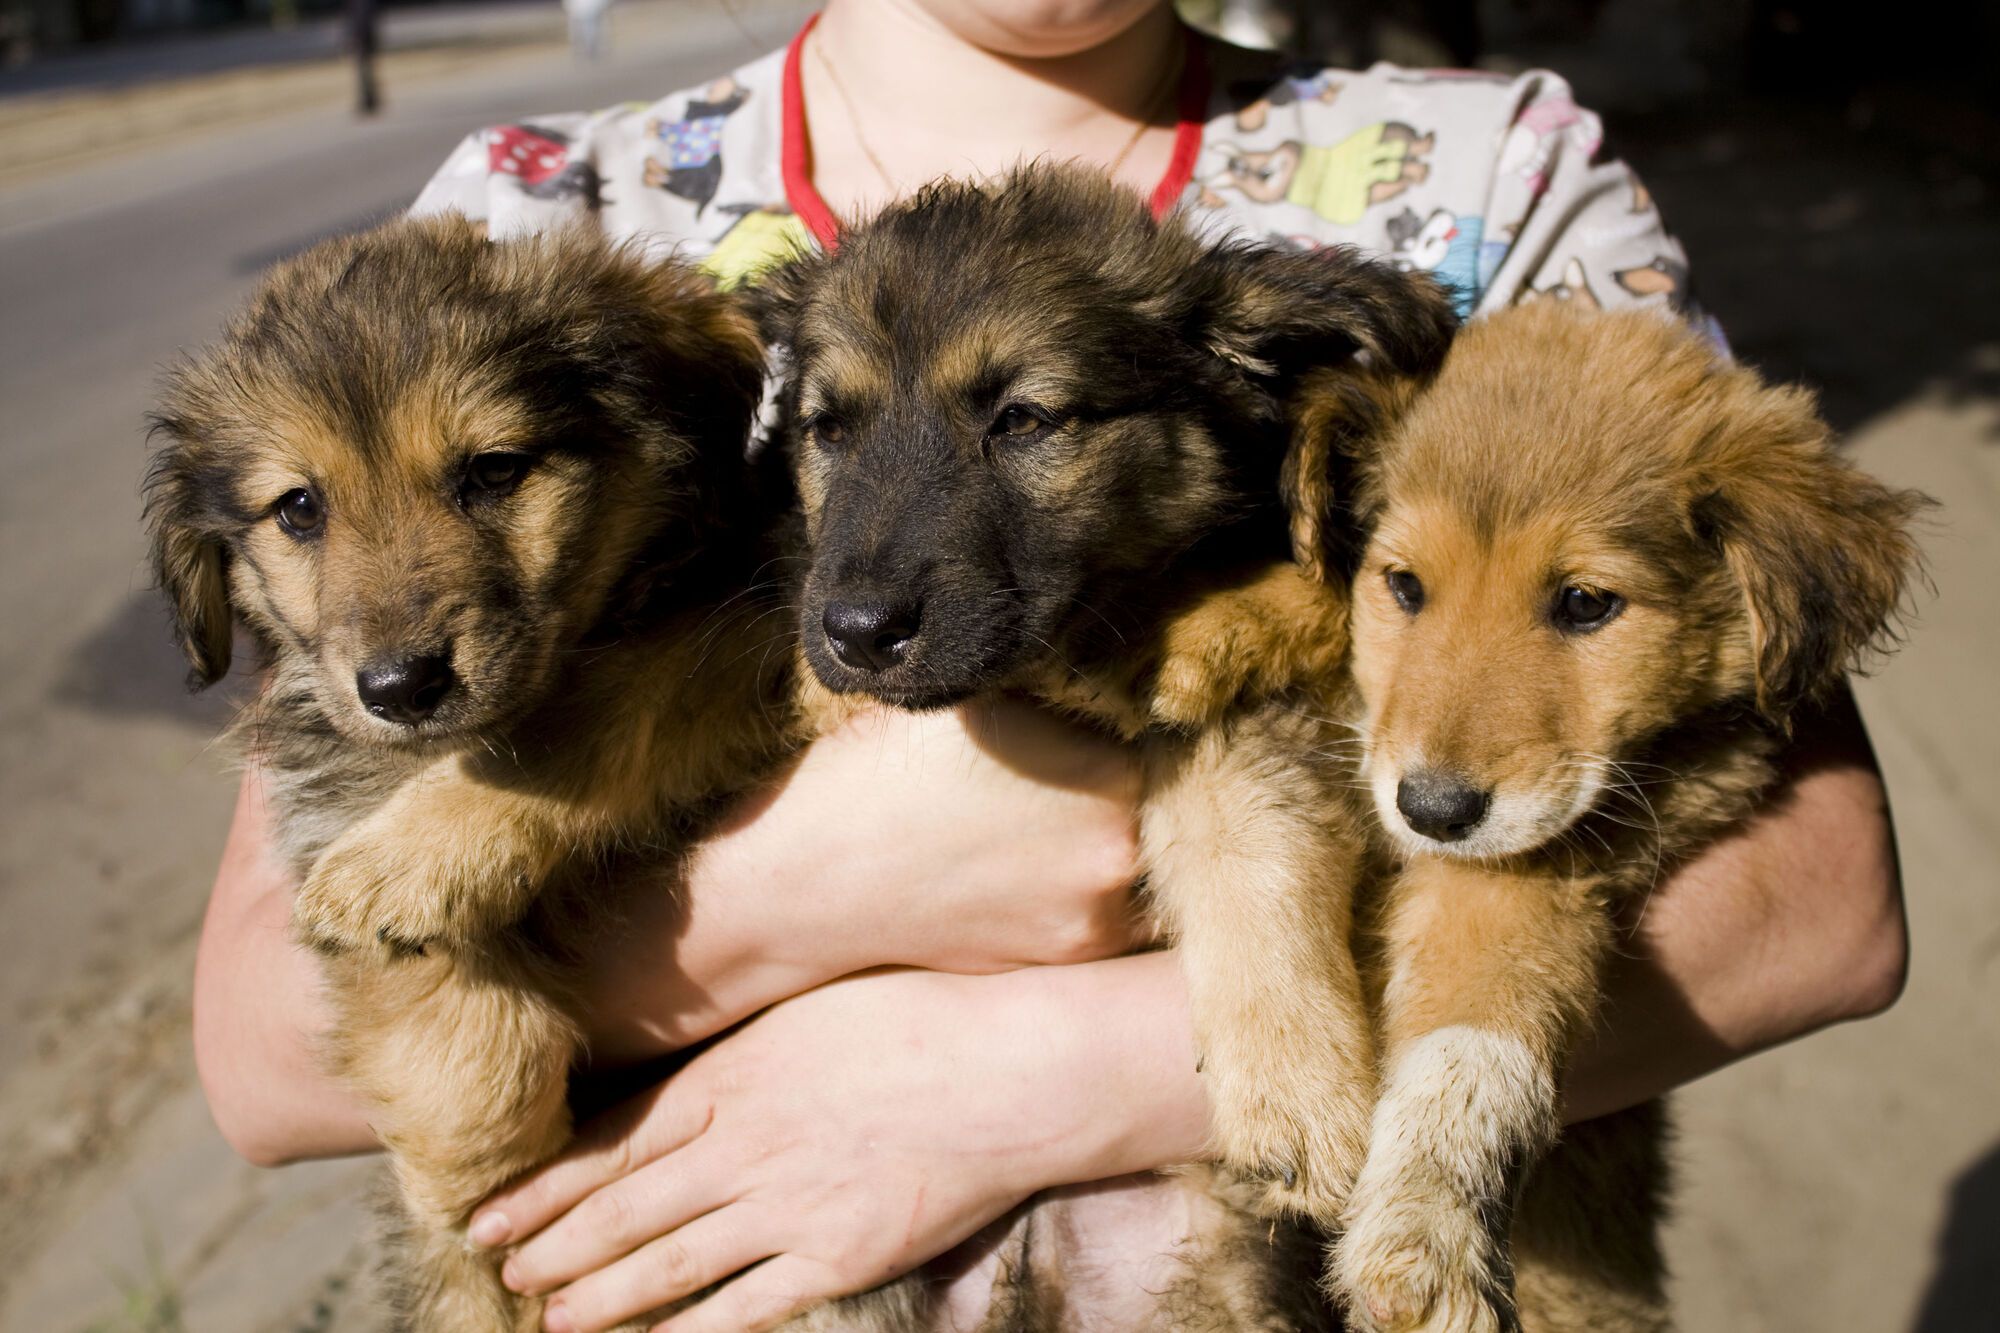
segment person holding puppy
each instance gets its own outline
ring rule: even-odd
[[[780,780],[730,815],[673,883],[628,884],[627,930],[602,944],[589,1036],[594,1069],[626,1067],[726,1032],[679,1071],[586,1127],[575,1150],[497,1197],[473,1221],[475,1243],[518,1246],[505,1275],[519,1289],[550,1293],[549,1333],[584,1333],[740,1273],[667,1326],[678,1331],[765,1328],[807,1303],[870,1286],[947,1252],[952,1313],[969,1324],[993,1276],[977,1234],[1033,1191],[1072,1186],[1074,1230],[1096,1276],[1068,1296],[1106,1327],[1136,1327],[1118,1297],[1156,1286],[1182,1230],[1142,1173],[1201,1156],[1206,1112],[1178,967],[1166,953],[1132,953],[1135,768],[1117,747],[1010,704],[944,714],[870,716],[814,745]],[[1596,122],[1553,76],[1300,68],[1190,37],[1163,0],[836,0],[783,51],[649,108],[545,119],[469,137],[418,200],[419,210],[459,209],[507,236],[586,217],[615,234],[701,257],[719,281],[742,282],[797,245],[836,243],[837,225],[940,175],[995,174],[1027,155],[1078,159],[1220,231],[1360,245],[1447,281],[1471,313],[1530,297],[1608,304],[1670,301],[1689,315],[1684,258],[1631,172],[1601,156]],[[1754,1051],[1893,1002],[1906,964],[1900,893],[1884,791],[1856,713],[1846,704],[1798,723],[1783,790],[1756,820],[1673,874],[1654,895],[1609,983],[1608,1022],[1571,1070],[1569,1113],[1579,1119],[1635,1103]],[[275,866],[254,772],[246,780],[203,934],[196,988],[196,1054],[218,1124],[241,1153],[263,1164],[371,1148],[362,1111],[315,1066],[313,962],[288,943],[289,878]]]

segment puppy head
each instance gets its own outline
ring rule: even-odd
[[[806,656],[825,684],[911,707],[945,706],[1061,654],[1072,624],[1105,623],[1093,600],[1156,570],[1208,531],[1275,493],[1284,441],[1283,394],[1306,366],[1347,363],[1361,349],[1378,364],[1416,375],[1435,367],[1454,327],[1448,303],[1432,285],[1341,251],[1301,254],[1247,244],[1203,244],[1180,221],[1156,222],[1142,200],[1087,173],[1040,166],[988,185],[937,184],[846,236],[836,253],[805,259],[769,277],[761,297],[768,330],[795,358],[787,394],[794,467],[814,553],[801,604]]]
[[[761,355],[751,319],[679,264],[650,264],[581,232],[495,245],[460,217],[404,221],[321,245],[274,271],[217,346],[172,374],[154,429],[161,440],[147,483],[154,563],[189,661],[192,688],[214,683],[228,669],[234,620],[308,686],[341,733],[366,743],[438,743],[492,728],[535,702],[561,649],[592,625],[636,560],[696,542],[737,467],[760,389]]]
[[[1360,441],[1354,503],[1370,535],[1355,578],[1355,675],[1366,705],[1367,774],[1383,825],[1410,849],[1475,858],[1524,852],[1559,836],[1611,789],[1669,776],[1632,765],[1661,731],[1712,706],[1739,703],[1781,726],[1794,707],[1829,687],[1889,632],[1917,559],[1908,527],[1922,497],[1887,490],[1838,458],[1806,392],[1763,385],[1751,370],[1724,364],[1693,334],[1651,314],[1601,315],[1539,302],[1468,328],[1438,378],[1374,437]]]

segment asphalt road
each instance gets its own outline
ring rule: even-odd
[[[209,336],[266,263],[401,207],[462,133],[492,121],[648,96],[706,77],[783,40],[790,16],[739,4],[748,35],[718,3],[621,9],[619,56],[603,67],[580,67],[549,46],[506,49],[391,91],[390,112],[374,123],[284,105],[281,85],[256,120],[9,183],[0,194],[0,1193],[0,1329],[31,1332],[354,1333],[370,1327],[359,1189],[368,1167],[344,1162],[260,1173],[237,1162],[214,1133],[193,1083],[185,1014],[194,943],[234,784],[206,745],[228,710],[223,698],[189,698],[143,568],[138,516],[144,415],[159,366]],[[1888,1017],[1816,1038],[1711,1078],[1682,1095],[1684,1201],[1670,1240],[1686,1328],[1742,1333],[1987,1333],[2000,1328],[2000,1021],[2000,713],[1989,706],[2000,643],[2000,269],[1992,258],[1996,192],[1887,137],[1855,149],[1836,122],[1673,124],[1635,154],[1694,254],[1709,297],[1749,359],[1829,386],[1828,406],[1868,467],[1946,500],[1930,541],[1936,589],[1904,654],[1860,692],[1897,804],[1917,952],[1909,994]],[[142,99],[77,108],[100,117],[149,114]]]

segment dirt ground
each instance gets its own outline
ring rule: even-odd
[[[262,1173],[237,1161],[212,1130],[192,1077],[187,1006],[194,943],[232,788],[209,744],[228,703],[188,697],[140,568],[136,518],[140,418],[154,367],[209,330],[263,262],[404,200],[461,131],[505,114],[608,102],[685,83],[756,49],[713,5],[631,9],[628,53],[603,70],[578,70],[544,35],[464,58],[436,51],[396,72],[386,122],[364,129],[344,119],[325,66],[30,103],[0,99],[0,125],[101,145],[103,127],[134,117],[173,131],[86,162],[20,149],[0,168],[0,569],[0,1068],[0,1329],[22,1333],[357,1333],[370,1327],[361,1189],[369,1164],[335,1162]],[[1701,291],[1746,360],[1823,385],[1827,407],[1867,467],[1943,501],[1928,542],[1935,585],[1906,649],[1859,692],[1895,800],[1915,946],[1908,994],[1888,1016],[1823,1034],[1707,1079],[1681,1095],[1683,1197],[1670,1239],[1684,1328],[1749,1333],[1993,1333],[2000,1319],[2000,711],[1986,703],[2000,646],[2000,197],[1979,145],[2000,142],[2000,126],[1964,123],[1914,95],[1870,109],[1736,103],[1623,113],[1612,124],[1689,246]],[[220,120],[200,109],[242,96]]]

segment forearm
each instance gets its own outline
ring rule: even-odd
[[[1568,1112],[1572,1120],[1588,1119],[1654,1097],[1739,1059],[1837,1022],[1874,1014],[1892,1003],[1902,987],[1907,941],[1892,827],[1879,772],[1850,698],[1841,698],[1821,716],[1801,719],[1799,744],[1784,758],[1780,790],[1759,816],[1676,871],[1633,910],[1629,933],[1607,977],[1605,1007],[1570,1070]],[[1206,1104],[1189,1056],[1194,1046],[1186,996],[1173,955],[1159,953],[1084,967],[1046,970],[1079,992],[1068,998],[1082,1067],[1124,1068],[1105,1103],[1127,1137],[1084,1166],[1078,1180],[1176,1164],[1202,1155]]]
[[[320,1037],[331,1021],[314,956],[293,941],[290,924],[293,878],[270,854],[266,811],[254,771],[244,781],[198,948],[194,998],[194,1041],[198,1070],[217,1126],[240,1155],[260,1165],[367,1151],[378,1146],[364,1107],[319,1062]],[[771,1003],[850,970],[850,960],[830,951],[766,950],[776,935],[761,917],[766,896],[724,892],[678,893],[669,871],[650,867],[620,884],[619,928],[603,932],[600,964],[590,969],[595,999],[588,1026],[594,1061],[608,1067],[654,1055],[711,1034]],[[691,861],[704,879],[748,871],[747,860],[763,856],[770,840],[723,836],[723,855]],[[801,933],[823,942],[827,936],[808,927]]]
[[[744,801],[685,858],[629,865],[606,886],[599,929],[582,969],[587,1061],[600,1071],[640,1061],[705,1038],[770,1005],[848,973],[889,963],[973,973],[1110,956],[1130,947],[1128,886],[1135,857],[1130,814],[1137,773],[1122,752],[1021,707],[996,706],[973,714],[873,715],[818,743],[766,789]],[[316,1039],[329,1020],[318,995],[316,961],[291,943],[287,922],[295,884],[269,854],[268,818],[253,773],[246,778],[204,929],[197,970],[196,1053],[215,1118],[233,1145],[255,1162],[360,1151],[372,1145],[364,1115],[315,1062]]]
[[[198,946],[193,1001],[193,1041],[198,1072],[216,1125],[234,1149],[252,1163],[269,1166],[303,1158],[368,1151],[377,1146],[361,1104],[318,1063],[318,1041],[329,1020],[312,954],[294,944],[290,931],[292,878],[270,853],[265,833],[266,814],[254,772],[242,785]]]
[[[1851,698],[1844,695],[1822,715],[1799,719],[1799,742],[1784,759],[1782,785],[1758,817],[1671,874],[1630,915],[1629,934],[1606,979],[1606,1001],[1601,1022],[1579,1050],[1570,1081],[1570,1118],[1585,1119],[1651,1098],[1734,1061],[1831,1024],[1880,1012],[1900,994],[1907,957],[1907,937],[1892,825],[1880,775]]]

